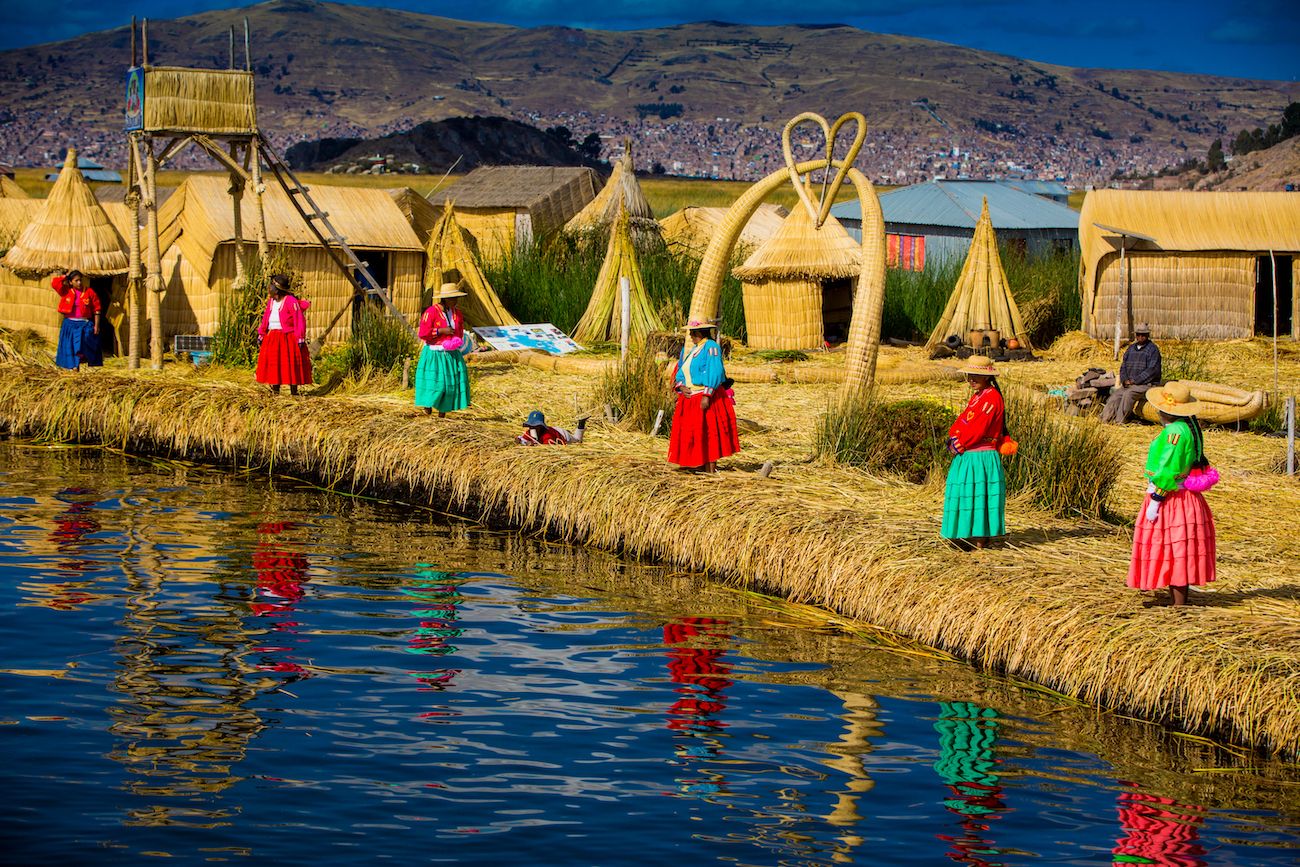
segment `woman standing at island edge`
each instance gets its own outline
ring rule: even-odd
[[[955,456],[946,479],[941,536],[962,547],[985,548],[991,539],[1005,534],[1006,485],[1000,450],[1006,438],[1004,399],[996,383],[997,371],[989,357],[971,356],[959,372],[965,374],[973,392],[967,404],[948,431],[948,448]]]
[[[463,315],[458,308],[458,299],[466,295],[453,283],[444,283],[431,305],[425,311],[419,323],[418,337],[424,344],[420,354],[415,380],[414,404],[428,414],[437,410],[439,417],[445,417],[446,413],[467,408],[471,401],[468,370],[463,354],[465,344]]]
[[[710,473],[716,472],[718,460],[740,451],[733,399],[723,384],[726,377],[720,345],[709,335],[718,328],[715,324],[693,320],[684,328],[690,336],[680,355],[674,379],[677,396],[670,437],[668,462]]]
[[[305,343],[306,337],[305,314],[311,303],[295,296],[292,291],[290,277],[278,273],[270,278],[267,299],[258,332],[260,341],[255,378],[257,382],[268,385],[273,393],[279,394],[281,385],[289,385],[291,394],[298,395],[298,386],[312,383],[312,366]]]
[[[82,363],[94,367],[102,366],[103,358],[99,340],[99,317],[101,310],[101,302],[96,292],[87,285],[86,279],[80,271],[74,270],[54,276],[51,280],[52,289],[60,296],[58,312],[64,316],[60,329],[55,359],[57,366],[78,371]]]

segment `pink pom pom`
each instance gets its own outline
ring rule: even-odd
[[[1183,483],[1183,488],[1190,491],[1199,492],[1207,491],[1220,481],[1220,476],[1216,468],[1209,467],[1203,470],[1195,469],[1191,471]]]
[[[445,351],[452,351],[459,350],[463,344],[462,338],[454,336],[443,337],[438,343]]]

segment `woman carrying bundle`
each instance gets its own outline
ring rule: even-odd
[[[420,354],[415,380],[414,404],[428,414],[437,411],[439,416],[468,407],[471,400],[468,370],[463,356],[466,347],[463,314],[457,309],[460,298],[466,294],[453,283],[444,283],[434,300],[421,317],[417,335],[424,344]]]
[[[312,383],[312,366],[306,346],[305,314],[311,303],[296,297],[292,291],[290,277],[278,273],[269,279],[268,296],[258,331],[260,343],[255,381],[268,385],[272,393],[279,394],[282,385],[289,385],[291,395],[298,395],[298,386]]]
[[[55,359],[58,366],[77,371],[82,363],[94,367],[102,366],[103,360],[99,339],[99,319],[101,304],[99,297],[87,284],[86,277],[79,271],[74,270],[53,276],[51,286],[60,297],[58,311],[64,318],[61,325]]]
[[[720,345],[709,335],[716,332],[716,324],[692,320],[685,328],[690,337],[680,354],[674,379],[677,395],[669,445],[668,460],[672,463],[713,473],[717,470],[717,461],[740,450],[733,399],[724,383],[726,377]]]
[[[964,549],[986,547],[991,539],[1005,534],[1006,483],[1000,455],[1014,453],[1014,442],[1006,436],[1004,399],[996,382],[997,371],[989,357],[971,356],[959,372],[965,374],[974,393],[948,432],[948,449],[955,457],[947,474],[941,535]]]
[[[1145,400],[1158,411],[1164,428],[1150,445],[1144,472],[1148,480],[1147,493],[1135,527],[1133,551],[1127,586],[1148,592],[1166,587],[1170,588],[1172,606],[1186,605],[1190,586],[1207,584],[1215,579],[1216,542],[1213,516],[1202,494],[1218,481],[1218,472],[1205,460],[1202,432],[1195,416],[1200,405],[1186,384],[1175,381],[1149,390]]]

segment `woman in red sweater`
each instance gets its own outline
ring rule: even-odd
[[[52,277],[51,286],[60,297],[58,311],[64,317],[60,330],[56,354],[56,365],[67,369],[78,370],[81,364],[97,367],[104,363],[98,337],[101,303],[96,293],[87,284],[87,280],[80,271],[73,270]]]

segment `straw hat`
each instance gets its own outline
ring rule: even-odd
[[[1150,324],[1143,322],[1136,325],[1134,329],[1134,334],[1145,334],[1149,336],[1151,332]]]
[[[991,359],[985,356],[970,356],[966,361],[966,365],[958,369],[958,373],[993,377],[997,375],[997,371]]]
[[[1156,410],[1167,415],[1184,417],[1196,415],[1200,408],[1200,402],[1192,396],[1190,388],[1186,383],[1179,381],[1173,381],[1162,386],[1150,388],[1146,394],[1146,400]]]
[[[709,330],[716,331],[718,326],[715,320],[697,320],[691,319],[681,330],[688,332],[700,330]]]
[[[434,297],[439,300],[444,298],[463,297],[467,294],[458,288],[458,284],[449,282],[443,284],[438,292]]]

